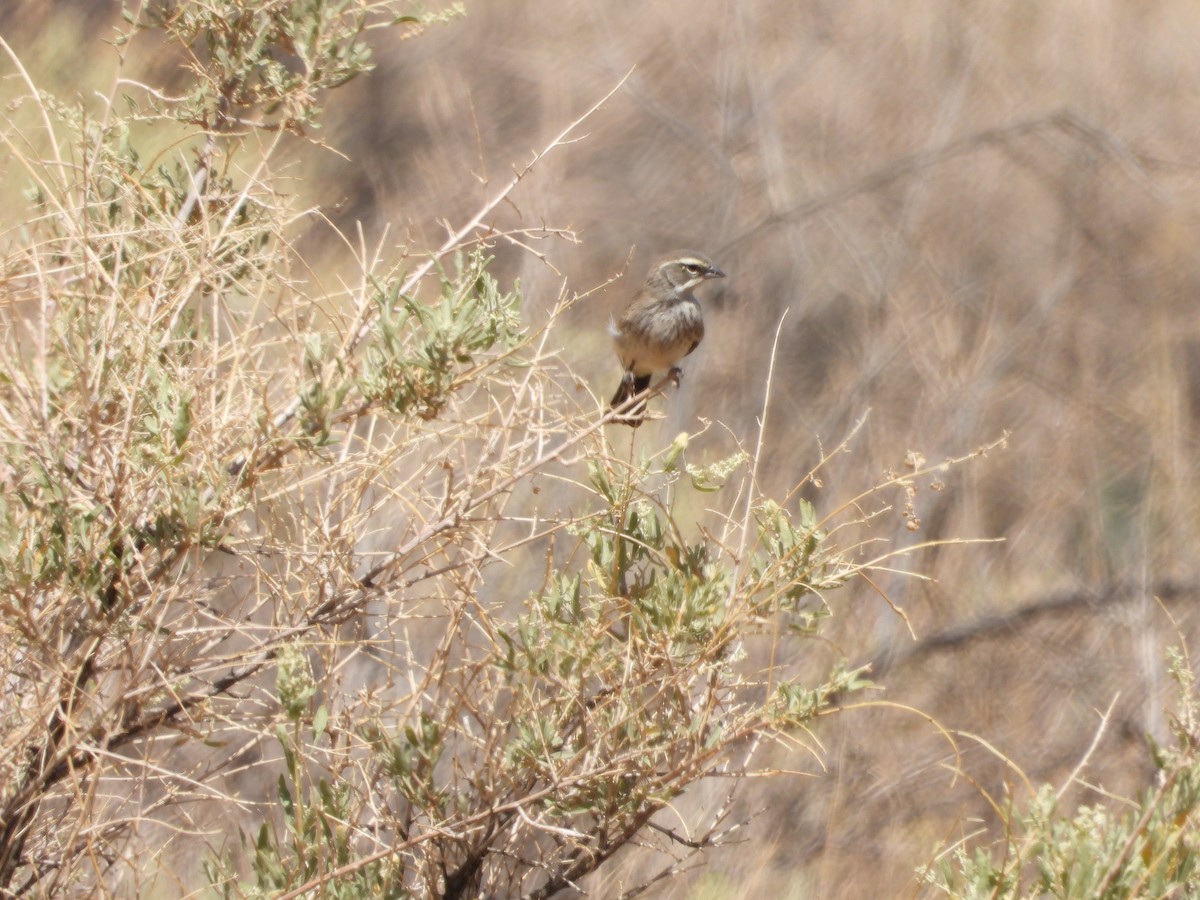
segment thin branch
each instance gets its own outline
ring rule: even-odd
[[[442,258],[459,247],[469,234],[481,225],[486,217],[509,196],[527,175],[549,154],[557,148],[568,143],[568,137],[619,91],[633,73],[633,67],[608,92],[560,132],[522,168],[517,171],[512,179],[477,211],[465,224],[455,231],[420,265],[404,280],[399,289],[399,296],[409,295]],[[341,364],[352,355],[359,344],[372,331],[371,307],[365,307],[361,314],[363,320],[343,347],[340,354],[329,365]],[[303,398],[297,395],[272,421],[273,430],[277,431],[294,419],[303,404]],[[247,457],[244,451],[229,464],[229,471],[240,474],[245,465]]]

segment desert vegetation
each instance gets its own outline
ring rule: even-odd
[[[1198,711],[1194,686],[1197,375],[1196,283],[1197,15],[1189,4],[835,3],[631,4],[290,0],[88,3],[59,0],[0,9],[0,674],[0,894],[159,896],[1165,897],[1195,894]],[[604,421],[618,372],[605,327],[656,255],[682,246],[708,252],[730,276],[702,289],[708,336],[637,432]]]

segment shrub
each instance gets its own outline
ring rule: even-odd
[[[158,876],[199,885],[198,834],[208,881],[227,895],[318,891],[327,896],[553,894],[601,868],[634,839],[660,842],[663,876],[734,829],[728,800],[684,828],[664,814],[690,785],[750,773],[764,739],[806,747],[806,729],[866,683],[863,674],[813,651],[836,589],[889,557],[866,559],[851,527],[871,501],[911,487],[933,470],[917,464],[829,516],[793,495],[779,503],[757,492],[757,451],[702,463],[705,430],[623,457],[606,438],[597,403],[580,401],[573,375],[547,348],[568,295],[538,330],[522,322],[520,285],[501,286],[489,273],[488,242],[514,237],[487,218],[508,193],[504,189],[441,247],[423,256],[358,253],[359,281],[327,292],[293,248],[304,219],[274,179],[279,148],[318,129],[327,93],[372,66],[366,32],[384,26],[419,31],[435,21],[394,2],[279,0],[152,2],[128,14],[121,52],[158,32],[187,65],[187,82],[169,94],[122,78],[101,109],[55,100],[26,77],[22,103],[39,124],[36,135],[12,118],[1,138],[29,181],[26,221],[9,234],[4,263],[0,579],[5,729],[0,785],[0,891],[54,894],[110,888],[125,893]],[[696,508],[711,494],[713,527],[697,527]],[[521,229],[522,242],[553,232]]]

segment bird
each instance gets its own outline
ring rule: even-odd
[[[696,349],[704,335],[702,311],[692,289],[707,280],[726,276],[705,254],[681,250],[658,259],[650,269],[645,282],[627,306],[619,320],[610,323],[609,329],[624,375],[609,407],[615,411],[612,420],[636,428],[643,422],[646,412],[645,398],[627,409],[620,409],[629,400],[649,387],[653,373],[666,370],[678,386],[682,373],[676,364]]]

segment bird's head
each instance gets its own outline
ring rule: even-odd
[[[650,279],[663,278],[676,292],[686,292],[705,280],[725,277],[724,273],[707,257],[702,254],[693,252],[677,252],[663,258],[656,263],[650,274]]]

